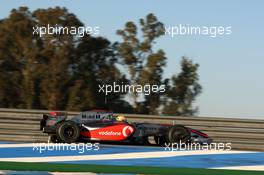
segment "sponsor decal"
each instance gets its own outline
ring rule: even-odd
[[[47,123],[47,125],[51,126],[55,125],[56,122],[53,120],[49,120]]]
[[[121,132],[105,131],[101,131],[100,133],[99,131],[99,135],[107,135],[116,136],[120,136],[121,134]]]
[[[122,131],[123,136],[127,137],[128,136],[132,133],[134,129],[130,126],[125,126]]]
[[[134,132],[134,128],[124,123],[117,123],[115,124],[110,126],[98,128],[89,127],[84,125],[82,126],[89,130],[87,131],[81,132],[81,135],[92,139],[105,140],[115,140],[117,141],[126,139],[129,136]]]

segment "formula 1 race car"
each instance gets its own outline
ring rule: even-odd
[[[67,119],[67,114],[59,112],[51,112],[48,114],[44,114],[42,119],[40,123],[40,128],[44,133],[48,133],[52,142],[72,143],[76,142],[87,141],[111,141],[137,143],[148,143],[148,138],[152,136],[158,145],[163,145],[166,143],[189,143],[210,144],[212,141],[207,134],[201,132],[181,125],[174,125],[162,124],[150,123],[128,122],[124,116],[114,116],[112,112],[101,110],[93,110],[91,111],[83,112],[75,116],[70,119]]]

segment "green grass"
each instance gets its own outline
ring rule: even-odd
[[[209,169],[187,168],[176,168],[162,167],[158,167],[124,166],[99,165],[76,164],[42,163],[32,163],[10,162],[0,162],[0,170],[6,170],[29,171],[48,171],[71,172],[83,172],[106,173],[121,173],[144,174],[160,174],[164,175],[166,174],[173,175],[171,174],[188,175],[263,175],[263,171],[250,171],[228,170],[215,170]]]

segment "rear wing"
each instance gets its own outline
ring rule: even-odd
[[[60,122],[67,119],[67,113],[65,112],[55,112],[53,111],[47,114],[43,114],[42,118],[40,122],[40,130],[43,130],[44,127],[49,126],[55,125]]]

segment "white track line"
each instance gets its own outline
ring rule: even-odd
[[[171,157],[178,156],[199,155],[221,154],[235,154],[248,153],[252,153],[254,152],[244,151],[220,151],[210,150],[204,151],[206,150],[203,150],[199,151],[174,151],[176,152],[168,151],[147,152],[127,153],[108,154],[98,155],[88,155],[68,156],[59,156],[39,157],[28,157],[8,158],[0,158],[0,161],[22,162],[55,162],[72,161],[93,160],[115,160],[130,159],[151,158]]]
[[[22,143],[16,144],[10,143],[12,144],[0,144],[0,148],[10,148],[25,147],[30,147],[34,146],[34,143]]]
[[[98,175],[96,173],[86,172],[49,172],[53,175]]]
[[[264,165],[257,165],[255,166],[234,166],[226,167],[212,168],[213,169],[221,169],[236,170],[245,170],[260,171],[264,171]]]
[[[60,146],[66,145],[64,146],[69,145],[76,145],[74,144],[78,145],[78,143],[66,144],[68,143],[20,143],[16,144],[10,143],[12,144],[0,144],[0,148],[12,148],[29,147],[33,147],[38,145],[47,146],[57,146],[62,145]],[[140,146],[126,145],[121,145],[105,144],[100,144],[100,146],[105,147],[120,147],[133,148],[137,148]],[[147,148],[158,148],[155,146],[147,146]],[[79,143],[82,144],[86,144],[84,143]]]
[[[61,143],[20,143],[18,144],[0,144],[0,148],[13,148],[28,147],[43,146],[61,146],[65,145],[65,146],[69,145],[67,146],[73,145],[77,145],[79,144],[71,143],[73,144]]]

